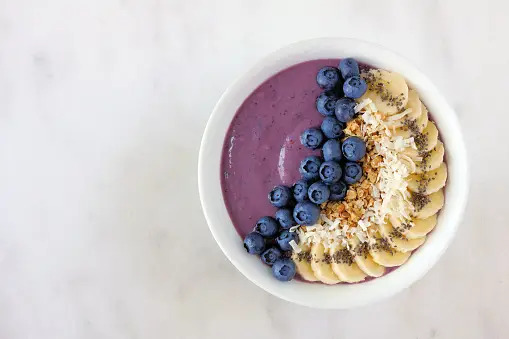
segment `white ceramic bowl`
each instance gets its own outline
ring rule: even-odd
[[[265,57],[226,90],[220,99],[210,117],[203,136],[199,156],[199,187],[202,207],[211,232],[224,253],[240,272],[257,285],[273,295],[298,304],[319,308],[348,308],[367,304],[390,296],[407,287],[422,277],[438,260],[450,243],[456,231],[463,214],[468,192],[467,156],[465,146],[456,115],[440,92],[428,78],[406,60],[398,55],[375,44],[351,39],[335,38],[321,38],[296,43],[283,48]],[[264,81],[279,71],[298,63],[314,59],[351,57],[374,66],[398,72],[406,78],[411,87],[417,90],[439,128],[441,137],[445,145],[448,168],[448,181],[446,187],[446,203],[439,215],[437,226],[419,250],[414,253],[406,263],[396,270],[385,276],[361,284],[341,284],[332,286],[305,283],[296,280],[286,283],[277,281],[260,261],[258,257],[247,254],[243,248],[243,244],[230,219],[223,200],[220,179],[220,161],[224,136],[235,113],[246,97]]]

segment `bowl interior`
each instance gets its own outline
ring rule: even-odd
[[[452,239],[462,216],[466,201],[468,184],[466,152],[458,121],[454,113],[438,90],[422,73],[403,58],[377,45],[357,40],[337,38],[324,38],[305,41],[290,45],[271,54],[262,60],[227,89],[217,104],[208,122],[202,141],[199,158],[199,184],[201,203],[210,229],[218,244],[229,259],[247,278],[268,292],[283,299],[303,305],[320,308],[347,308],[362,305],[388,297],[405,288],[423,276],[436,262],[445,250]],[[224,136],[233,117],[245,98],[264,81],[276,73],[294,64],[314,59],[352,57],[360,61],[374,66],[398,72],[404,76],[411,87],[417,90],[423,102],[430,112],[440,131],[440,136],[445,145],[448,170],[448,180],[445,191],[446,202],[438,217],[438,224],[421,248],[413,253],[408,262],[389,274],[361,284],[343,284],[332,286],[294,281],[282,283],[275,280],[258,258],[247,254],[226,210],[222,195],[220,179],[220,162]]]

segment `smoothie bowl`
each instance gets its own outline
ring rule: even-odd
[[[440,257],[453,237],[464,209],[468,186],[466,153],[456,117],[440,93],[425,76],[402,58],[376,45],[355,40],[330,38],[310,40],[291,45],[268,56],[231,86],[220,99],[207,125],[201,145],[199,163],[199,184],[202,206],[212,233],[225,254],[246,277],[267,291],[288,301],[319,308],[346,308],[364,304],[387,297],[408,286],[424,275]]]

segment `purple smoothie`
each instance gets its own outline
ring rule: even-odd
[[[323,119],[316,109],[315,100],[322,91],[316,83],[316,74],[323,66],[338,66],[339,59],[310,60],[293,66],[272,76],[263,83],[245,100],[236,113],[225,136],[221,165],[221,181],[224,200],[231,219],[241,237],[252,231],[255,223],[262,216],[273,216],[276,210],[268,201],[268,194],[274,186],[281,184],[290,186],[300,178],[298,168],[301,160],[307,156],[320,153],[303,147],[300,142],[300,134],[309,127],[319,127]]]
[[[268,193],[274,186],[282,184],[291,186],[301,178],[298,168],[302,159],[310,155],[319,155],[320,151],[313,151],[302,146],[300,142],[300,134],[309,127],[319,127],[323,119],[316,109],[315,102],[317,97],[323,90],[316,84],[316,75],[322,67],[339,65],[339,59],[321,59],[304,62],[288,68],[274,75],[261,84],[242,104],[236,113],[225,136],[221,162],[221,183],[224,201],[232,221],[237,231],[242,238],[252,231],[257,220],[263,216],[273,216],[276,210],[268,201]],[[393,271],[399,267],[388,267],[384,275]],[[372,66],[360,64],[361,69],[368,69]],[[365,282],[376,278],[367,277]],[[432,120],[431,113],[428,119]]]

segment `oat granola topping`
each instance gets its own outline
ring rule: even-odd
[[[376,192],[374,192],[374,187],[382,161],[382,157],[377,154],[375,144],[371,138],[366,141],[366,154],[362,161],[363,175],[358,182],[350,186],[346,194],[345,200],[341,202],[334,201],[330,201],[322,205],[322,211],[327,218],[333,220],[338,219],[342,220],[341,224],[346,225],[353,230],[350,234],[363,232],[362,228],[357,229],[358,225],[366,214],[368,210],[374,206],[375,201],[374,196]],[[363,118],[359,116],[347,124],[345,131],[348,137],[353,135],[365,138],[365,133],[362,132],[364,125]]]
[[[349,187],[344,201],[330,201],[322,204],[321,209],[322,214],[319,222],[311,227],[302,227],[298,229],[300,240],[309,245],[316,242],[322,242],[326,248],[340,247],[349,249],[349,241],[354,235],[363,243],[374,245],[377,241],[375,237],[377,230],[376,225],[383,224],[389,215],[395,215],[404,223],[411,224],[411,213],[413,209],[405,178],[409,175],[408,165],[403,161],[412,163],[412,159],[401,159],[398,155],[403,148],[415,146],[414,139],[392,138],[389,126],[384,122],[385,116],[377,111],[371,100],[367,99],[358,105],[356,109],[360,114],[348,123],[344,131],[347,136],[357,136],[366,141],[366,154],[362,160],[363,175],[359,181]],[[357,246],[365,251],[367,249]]]
[[[378,79],[377,70],[363,74],[370,90],[375,91],[386,105],[398,108],[395,114],[386,114],[378,111],[374,101],[370,98],[360,99],[355,107],[356,117],[347,123],[344,129],[345,137],[356,136],[364,140],[366,144],[366,154],[360,161],[363,171],[361,179],[348,187],[343,201],[327,201],[320,206],[321,213],[318,222],[311,226],[299,226],[294,229],[298,234],[301,243],[309,247],[320,242],[327,249],[322,257],[312,257],[308,250],[297,253],[297,260],[351,265],[362,258],[368,259],[371,254],[375,258],[379,252],[385,252],[393,256],[396,261],[402,258],[395,248],[395,239],[399,245],[403,239],[408,241],[409,230],[414,226],[414,216],[430,202],[430,197],[425,194],[429,182],[437,177],[438,171],[427,172],[433,150],[426,151],[430,137],[427,132],[422,132],[422,127],[416,119],[410,118],[411,108],[404,108],[405,95],[394,95],[388,92],[385,84]],[[411,191],[407,185],[417,178],[417,193]],[[386,224],[392,225],[392,230],[387,234],[381,231],[380,226]]]

